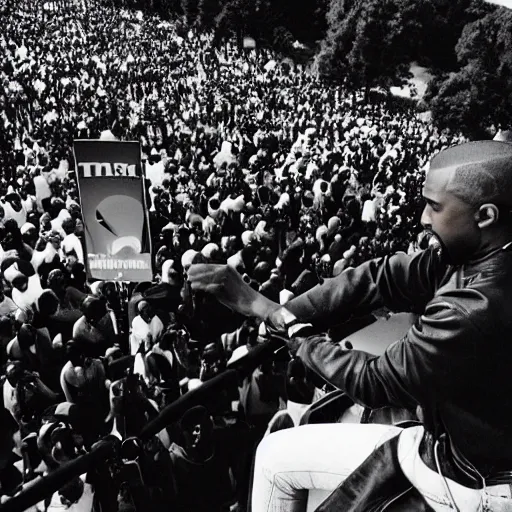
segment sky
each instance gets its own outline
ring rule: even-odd
[[[487,1],[489,3],[491,3],[502,6],[512,9],[512,0],[484,0]]]

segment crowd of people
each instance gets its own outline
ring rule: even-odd
[[[130,437],[163,407],[223,371],[227,366],[266,339],[265,325],[243,319],[205,296],[193,296],[186,282],[186,270],[196,262],[227,263],[267,297],[282,304],[351,266],[396,250],[415,251],[422,245],[417,229],[418,200],[426,163],[435,152],[463,140],[459,135],[441,133],[414,111],[388,99],[366,104],[363,94],[320,82],[305,66],[283,63],[268,49],[243,50],[228,42],[215,49],[212,35],[193,32],[177,33],[175,26],[149,13],[116,9],[98,2],[62,8],[59,3],[2,2],[0,122],[0,327],[3,393],[0,492],[4,500],[16,494],[27,482],[88,451],[102,436]],[[242,510],[248,493],[251,453],[275,414],[292,402],[307,405],[314,400],[313,391],[292,386],[287,361],[264,364],[248,378],[203,407],[192,408],[176,425],[159,433],[158,447],[150,451],[161,472],[145,478],[150,499],[173,504],[173,510],[227,510],[236,503]],[[80,203],[72,152],[73,140],[105,138],[140,141],[145,168],[155,280],[151,283],[87,282]],[[79,503],[118,501],[119,510],[137,506],[137,492],[123,493],[124,486],[105,486],[101,470],[96,475],[76,479],[41,507],[72,507]],[[168,475],[174,485],[161,485],[162,474]]]

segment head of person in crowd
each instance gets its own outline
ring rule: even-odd
[[[86,362],[86,357],[85,353],[84,348],[81,344],[71,339],[66,345],[65,349],[67,358],[70,362],[73,368],[73,374],[75,381],[74,380],[75,385],[80,386],[85,384],[86,380],[85,372],[83,370],[84,366]]]
[[[500,244],[504,245],[512,240],[512,145],[505,142],[491,141],[478,141],[460,145],[444,150],[432,159],[423,189],[423,194],[426,204],[420,221],[426,230],[434,235],[440,245],[442,254],[450,263],[457,264],[480,257]]]
[[[35,354],[37,349],[37,331],[32,325],[24,323],[20,328],[17,334],[17,339],[19,347],[22,352],[27,352],[29,351]]]
[[[120,297],[118,291],[114,282],[110,281],[105,281],[100,288],[100,292],[101,296],[105,299],[107,303],[110,308],[116,310],[120,308]]]
[[[152,320],[156,315],[156,313],[150,303],[144,300],[138,303],[138,311],[141,318],[148,324],[150,324]]]
[[[39,237],[37,227],[31,223],[27,222],[22,227],[20,231],[21,233],[23,242],[33,249],[35,248],[37,241]]]
[[[255,318],[250,318],[245,320],[240,329],[240,341],[244,343],[250,349],[256,347],[259,343],[259,327],[258,322]]]
[[[21,232],[15,220],[13,219],[9,219],[4,222],[2,231],[0,236],[2,236],[2,247],[4,251],[15,250],[19,250],[22,243],[22,239]]]
[[[43,233],[51,231],[52,227],[51,222],[51,217],[49,213],[46,212],[41,215],[39,223],[40,225],[40,232]]]
[[[55,250],[59,250],[61,246],[62,240],[62,236],[59,232],[55,230],[51,230],[46,237],[47,240]]]
[[[76,220],[75,229],[75,234],[78,236],[83,236],[84,232],[84,226],[83,222],[81,218],[77,218]]]
[[[54,292],[57,297],[63,298],[66,290],[66,277],[62,269],[52,269],[48,275],[47,282],[48,288]]]
[[[20,212],[23,206],[21,196],[16,192],[12,186],[9,188],[8,192],[5,197],[5,201],[9,203],[12,209],[16,212]]]
[[[92,296],[88,296],[83,300],[81,307],[82,312],[87,323],[95,328],[99,324],[100,320],[107,314],[107,309],[104,300]]]
[[[72,217],[63,220],[62,225],[62,229],[66,235],[74,234],[76,229],[76,221],[77,220]]]
[[[60,304],[59,299],[53,290],[47,289],[42,293],[37,300],[37,310],[45,322],[49,322],[52,315],[53,315],[59,310]]]
[[[202,406],[197,406],[188,410],[182,417],[179,423],[183,441],[183,447],[188,457],[195,462],[200,463],[210,458],[213,452],[213,422],[207,409]]]
[[[24,293],[28,291],[31,277],[32,278],[36,275],[33,266],[29,263],[18,258],[11,257],[4,259],[1,265],[1,268],[3,272],[3,277],[13,288],[21,293]]]
[[[204,348],[201,355],[201,367],[199,379],[204,382],[211,379],[225,370],[227,362],[223,346],[220,342],[215,342],[211,343],[208,343]]]

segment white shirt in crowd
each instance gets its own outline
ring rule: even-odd
[[[27,218],[27,212],[25,207],[22,202],[22,206],[19,212],[15,211],[11,205],[9,201],[5,201],[5,203],[1,203],[5,213],[5,216],[4,220],[13,219],[15,220],[20,229],[26,222]]]
[[[130,343],[130,351],[131,355],[135,355],[139,348],[141,343],[146,341],[150,334],[155,341],[163,331],[164,327],[163,323],[157,315],[154,316],[149,324],[145,322],[142,317],[139,315],[133,319],[131,328]]]
[[[57,231],[63,238],[67,235],[66,234],[62,228],[62,225],[64,221],[71,218],[70,214],[66,209],[62,209],[56,218],[51,220],[51,222],[52,230]]]
[[[52,193],[48,183],[45,177],[40,175],[33,178],[34,185],[36,194],[36,202],[38,210],[41,212],[43,211],[42,202],[43,200],[52,196]]]
[[[28,278],[28,287],[25,292],[21,292],[17,289],[13,287],[12,294],[12,299],[18,308],[23,309],[28,309],[34,304],[43,292],[41,285],[39,276],[36,274]]]
[[[65,236],[62,242],[61,247],[61,255],[64,260],[65,255],[73,251],[76,253],[78,261],[82,264],[84,264],[84,255],[82,245],[79,238],[73,233]]]

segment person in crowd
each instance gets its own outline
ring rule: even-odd
[[[202,406],[197,406],[188,410],[182,417],[179,423],[182,436],[180,443],[173,443],[170,448],[170,453],[172,465],[172,482],[173,508],[178,511],[217,512],[223,512],[228,510],[234,496],[234,488],[230,468],[225,459],[216,447],[212,420],[207,409]]]
[[[1,361],[41,368],[40,382],[52,389],[66,363],[66,347],[75,341],[95,369],[98,358],[114,359],[107,369],[122,379],[126,365],[133,369],[132,350],[144,344],[148,396],[158,387],[166,397],[162,404],[177,399],[188,387],[176,384],[183,378],[200,385],[224,369],[227,361],[242,356],[263,340],[257,333],[260,320],[242,325],[243,318],[205,294],[190,293],[186,270],[195,263],[229,264],[244,275],[240,293],[259,292],[268,300],[293,309],[301,295],[342,276],[364,262],[398,251],[406,251],[418,235],[418,198],[428,160],[442,149],[465,140],[460,134],[441,132],[412,109],[391,100],[366,102],[362,92],[322,83],[302,65],[264,67],[276,54],[265,48],[242,55],[231,40],[219,52],[212,33],[180,34],[178,26],[152,14],[148,6],[139,12],[108,2],[79,3],[71,13],[60,3],[47,3],[36,9],[26,0],[19,1],[16,8],[2,12],[7,20],[1,32],[0,99],[0,343],[5,348]],[[109,282],[87,282],[87,255],[73,143],[74,139],[139,140],[145,172],[155,279],[138,285]],[[292,401],[308,402],[311,389],[287,386],[277,399],[272,382],[285,378],[286,368],[258,368],[243,401],[250,416],[265,413]],[[241,401],[236,387],[219,408],[221,416],[235,415],[229,404]],[[240,429],[226,435],[224,446],[237,446]],[[75,382],[86,361],[79,360],[77,378],[68,366],[69,382]],[[248,474],[239,474],[236,483],[246,486]],[[323,323],[326,329],[339,319],[334,315]],[[52,371],[41,361],[51,353]],[[293,366],[289,381],[301,373]],[[211,411],[219,428],[217,409]]]
[[[62,307],[56,294],[50,289],[45,289],[37,301],[36,310],[36,318],[34,318],[33,323],[47,329],[50,339],[54,342],[54,347],[57,340],[61,345],[72,338],[74,325],[81,318],[82,314],[79,309],[67,308]]]
[[[140,345],[143,344],[146,346],[145,350],[149,350],[153,343],[157,342],[164,329],[164,325],[152,307],[148,302],[143,300],[137,306],[139,314],[133,319],[131,328],[130,343],[130,351],[131,355],[135,355],[139,349]]]
[[[88,417],[88,425],[83,425],[81,431],[87,429],[87,440],[91,440],[105,431],[105,426],[104,422],[109,412],[108,382],[106,378],[103,364],[99,359],[86,356],[87,348],[77,341],[70,341],[66,346],[67,363],[63,366],[60,376],[60,383],[67,402],[75,404],[79,407],[83,418]]]
[[[14,314],[18,308],[11,298],[5,295],[4,290],[4,286],[2,281],[0,281],[0,317],[5,317]]]
[[[93,357],[104,356],[106,351],[113,343],[116,337],[112,319],[108,312],[104,301],[92,296],[87,296],[82,303],[81,307],[82,315],[75,323],[73,327],[73,339],[77,342],[82,343],[87,354]]]
[[[61,245],[61,256],[62,260],[66,260],[67,258],[71,257],[83,265],[84,263],[84,256],[82,244],[80,240],[75,233],[76,229],[76,220],[70,217],[63,220],[62,225],[62,229],[65,235]]]
[[[290,348],[315,372],[360,403],[374,408],[390,405],[412,408],[420,407],[423,424],[409,429],[375,425],[330,425],[299,428],[270,435],[258,448],[251,508],[255,512],[277,508],[292,511],[304,506],[303,490],[316,486],[336,491],[330,497],[330,505],[350,510],[354,503],[367,503],[374,497],[393,499],[400,485],[405,492],[412,484],[417,492],[416,498],[435,510],[480,510],[484,490],[489,509],[509,505],[510,497],[500,495],[499,484],[505,482],[512,460],[509,450],[510,422],[498,412],[506,405],[501,392],[493,406],[489,403],[489,389],[507,389],[508,373],[503,361],[512,356],[501,341],[509,328],[504,311],[510,278],[510,241],[512,234],[510,211],[512,145],[502,142],[478,141],[447,148],[432,159],[422,191],[426,203],[420,222],[436,239],[438,245],[409,257],[404,253],[369,261],[345,272],[280,307],[252,290],[230,267],[198,265],[188,270],[192,289],[209,291],[238,312],[258,317],[291,334],[312,331],[305,324],[335,316],[346,316],[357,310],[385,306],[395,309],[423,313],[402,340],[391,345],[382,357],[340,347],[325,336],[291,337]],[[394,490],[372,473],[376,466],[396,455]],[[488,439],[484,446],[474,442],[475,437]],[[296,457],[296,447],[301,445],[303,457]],[[469,379],[477,372],[479,379]]]

